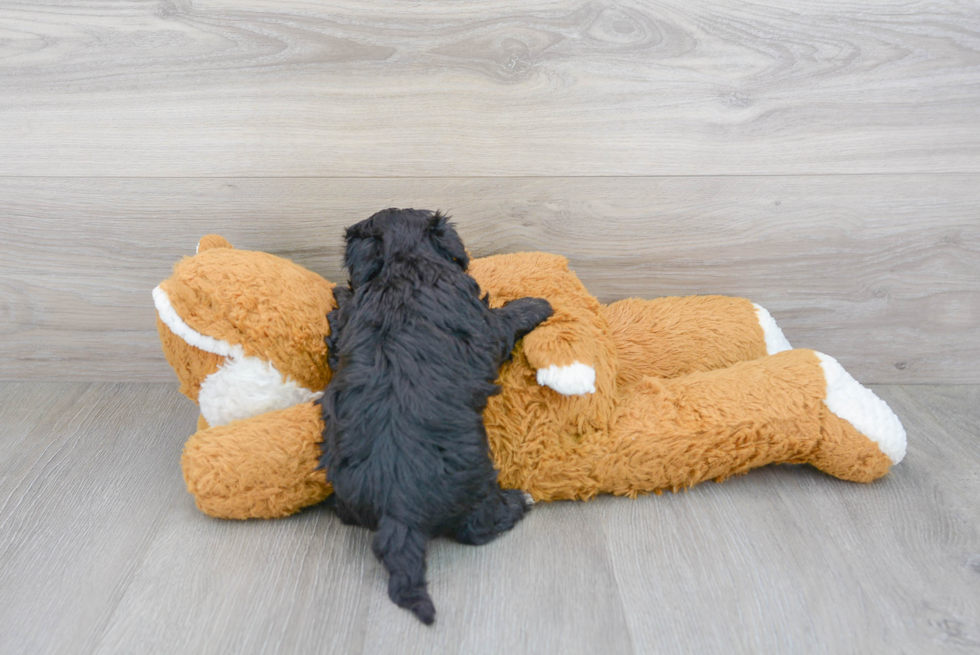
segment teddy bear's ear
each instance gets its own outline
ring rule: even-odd
[[[211,234],[203,237],[199,242],[197,248],[197,254],[214,248],[233,248],[233,246],[225,239],[219,235]]]

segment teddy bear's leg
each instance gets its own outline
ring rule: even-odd
[[[181,462],[188,491],[194,496],[198,508],[210,516],[229,519],[272,518],[287,516],[323,500],[331,491],[323,470],[318,468],[320,457],[323,425],[319,405],[309,402],[225,425],[208,428],[195,433],[186,443]]]
[[[619,384],[629,385],[645,377],[671,378],[699,371],[714,370],[790,349],[789,343],[769,313],[763,308],[743,298],[720,296],[662,297],[656,300],[626,299],[601,308],[619,357]]]
[[[823,432],[821,441],[816,450],[809,455],[808,462],[823,471],[843,479],[865,482],[883,475],[891,465],[901,462],[905,458],[907,441],[905,430],[900,421],[888,405],[870,390],[859,383],[833,358],[822,353],[814,352],[826,379],[826,394],[821,410],[823,414],[821,422]],[[887,461],[881,459],[879,452],[887,456]],[[867,435],[865,440],[858,438]]]
[[[793,350],[756,360],[734,364],[727,368],[670,379],[645,378],[630,388],[610,423],[609,445],[593,471],[601,492],[632,496],[644,492],[683,488],[708,479],[721,480],[770,463],[809,463],[829,474],[851,481],[867,482],[881,476],[905,455],[905,434],[899,421],[883,401],[851,378],[835,361],[812,350]]]

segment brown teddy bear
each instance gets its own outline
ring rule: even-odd
[[[885,403],[855,380],[831,357],[809,350],[793,350],[766,310],[744,299],[718,296],[629,299],[604,306],[589,294],[561,256],[542,253],[519,253],[472,260],[469,271],[496,306],[522,296],[544,297],[553,305],[555,315],[524,338],[500,372],[501,393],[491,397],[484,418],[501,485],[526,490],[537,500],[587,499],[603,492],[628,496],[683,488],[708,479],[720,480],[771,463],[807,463],[841,479],[869,483],[903,459],[906,445],[904,428]],[[173,275],[153,291],[163,349],[181,383],[181,391],[202,408],[197,431],[187,442],[182,459],[185,480],[200,509],[213,517],[244,519],[287,516],[330,495],[324,471],[317,469],[323,425],[317,400],[330,378],[324,337],[328,334],[327,313],[334,308],[333,284],[293,263],[267,253],[237,250],[218,235],[202,238],[198,254],[176,263]]]

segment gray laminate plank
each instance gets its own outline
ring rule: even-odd
[[[281,521],[216,521],[199,513],[183,489],[178,466],[180,443],[193,425],[195,409],[169,385],[39,385],[0,385],[17,404],[0,408],[0,426],[37,422],[7,455],[34,465],[4,470],[5,496],[0,543],[4,591],[0,598],[5,653],[82,653],[545,652],[581,653],[798,652],[968,653],[980,647],[980,540],[977,533],[975,436],[977,387],[877,387],[909,428],[909,456],[884,479],[870,485],[845,484],[806,467],[775,467],[681,493],[630,500],[606,497],[593,502],[541,504],[514,530],[489,546],[474,548],[437,540],[430,553],[429,580],[439,613],[435,628],[427,629],[386,600],[384,574],[371,555],[368,532],[343,526],[323,507]],[[56,398],[51,410],[20,409],[42,390]]]
[[[617,581],[600,523],[603,503],[555,503],[538,505],[513,531],[482,547],[466,547],[444,539],[434,543],[429,558],[429,589],[437,608],[436,629],[428,630],[406,612],[395,607],[386,597],[386,577],[380,567],[372,562],[371,612],[368,618],[364,653],[416,653],[451,652],[481,654],[506,653],[633,653]]]
[[[726,1],[642,0],[608,3],[569,0],[395,4],[372,0],[321,3],[308,0],[20,1],[0,6],[0,154],[0,175],[263,176],[778,174],[897,172],[980,172],[980,11],[974,2],[869,0],[848,3],[794,0],[773,4]]]
[[[185,494],[174,505],[133,574],[131,582],[98,643],[95,653],[133,652],[165,655],[171,653],[255,654],[364,653],[365,621],[373,589],[368,572],[374,563],[368,532],[348,528],[324,509],[313,509],[286,519],[267,521],[222,521],[209,518],[196,510],[190,497]]]
[[[85,384],[68,385],[39,382],[0,382],[0,486],[6,481],[11,458],[26,435],[30,434],[47,414],[57,414],[63,401],[70,403],[87,388]]]
[[[968,405],[976,398],[976,387],[966,388],[952,402],[937,385],[921,404],[896,403],[895,408],[909,429],[909,456],[885,478],[867,486],[837,481],[807,467],[777,467],[755,472],[720,485],[706,484],[681,494],[641,499],[615,508],[604,520],[634,642],[639,652],[675,653],[704,652],[758,653],[763,652],[834,653],[854,652],[969,653],[980,647],[980,581],[978,567],[977,494],[968,508],[962,501],[975,488],[980,459],[974,450],[955,465],[950,460],[967,445],[955,422],[977,411]],[[924,387],[879,387],[890,401]],[[930,414],[938,409],[962,418],[931,422]],[[945,443],[948,460],[936,456],[935,445]]]
[[[92,403],[95,392],[90,384],[80,383],[73,384],[55,383],[6,382],[1,384],[4,392],[3,410],[0,416],[3,437],[0,441],[0,529],[6,526],[22,505],[29,504],[30,493],[26,491],[39,471],[45,467],[39,463],[50,458],[62,446],[64,426],[79,422],[93,410]]]
[[[430,589],[440,614],[431,630],[388,601],[386,575],[371,553],[369,532],[344,526],[324,509],[314,509],[281,521],[222,522],[202,517],[186,505],[160,529],[96,652],[320,653],[503,652],[589,652],[592,645],[605,644],[611,653],[631,653],[616,586],[601,537],[575,506],[550,506],[515,532],[484,548],[471,548],[443,540],[434,543],[429,558]]]
[[[161,520],[178,500],[184,500],[178,464],[181,444],[194,425],[194,408],[170,385],[48,385],[49,397],[33,400],[52,407],[4,457],[0,509],[0,560],[3,570],[3,592],[0,596],[3,653],[44,653],[89,652],[125,591]]]
[[[942,473],[923,481],[923,485],[936,483],[935,491],[928,492],[945,506],[969,517],[980,527],[980,385],[919,385],[911,386],[883,385],[874,388],[903,420],[910,437],[910,459],[922,462],[921,470]]]
[[[0,297],[4,321],[0,326],[0,378],[157,381],[174,379],[160,352],[149,290],[167,276],[177,259],[193,253],[196,241],[206,233],[219,232],[239,247],[281,254],[334,280],[341,280],[342,228],[388,205],[450,210],[474,256],[539,249],[564,254],[590,290],[604,302],[622,298],[713,293],[745,296],[769,308],[793,344],[832,353],[858,379],[867,382],[977,382],[980,372],[980,175],[885,176],[528,179],[256,179],[248,180],[26,179],[0,178]]]

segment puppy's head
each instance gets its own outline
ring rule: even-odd
[[[468,269],[469,259],[462,242],[453,226],[442,213],[422,210],[393,208],[380,211],[367,219],[348,228],[345,237],[346,243],[345,262],[354,288],[369,281],[381,272],[384,262],[411,256],[450,262],[464,271]]]

